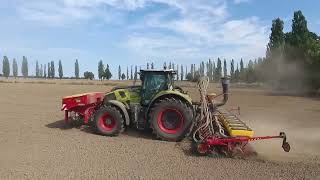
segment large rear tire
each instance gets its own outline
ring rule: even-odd
[[[151,127],[153,129],[153,133],[157,135],[160,139],[170,141],[180,141],[189,133],[191,125],[193,121],[193,113],[191,108],[185,103],[178,99],[172,98],[167,98],[161,100],[155,104],[151,110],[149,115]]]
[[[108,136],[116,136],[124,130],[124,121],[123,117],[121,113],[117,108],[110,106],[106,106],[101,108],[96,112],[94,119],[94,122],[97,133]]]

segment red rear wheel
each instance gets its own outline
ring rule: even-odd
[[[149,115],[150,119],[150,123],[154,133],[160,138],[164,140],[173,141],[179,141],[183,139],[188,133],[193,120],[193,111],[188,104],[178,99],[174,98],[166,98],[160,100],[156,103],[155,103],[150,111]]]
[[[174,134],[181,130],[184,123],[184,118],[182,114],[179,110],[172,108],[166,108],[161,111],[160,112],[158,116],[157,121],[159,128],[164,132],[170,134]]]

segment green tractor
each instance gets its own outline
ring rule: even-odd
[[[194,119],[194,112],[191,97],[179,87],[174,85],[174,75],[177,73],[173,70],[141,70],[140,72],[141,86],[115,87],[109,93],[105,94],[101,107],[96,112],[93,118],[94,125],[98,133],[103,135],[112,136],[118,135],[120,133],[128,126],[135,127],[140,130],[151,129],[158,138],[169,141],[181,141],[189,132]]]

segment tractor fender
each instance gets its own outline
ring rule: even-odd
[[[167,91],[162,91],[157,94],[151,101],[148,106],[147,112],[149,113],[149,111],[154,103],[158,100],[166,97],[175,97],[180,99],[185,102],[190,106],[192,106],[192,100],[190,96],[186,94],[176,91],[170,90],[165,90]]]
[[[121,102],[116,100],[110,100],[105,103],[107,105],[112,105],[120,109],[123,114],[125,118],[125,122],[127,126],[128,125],[130,124],[130,120],[128,112],[125,105]]]

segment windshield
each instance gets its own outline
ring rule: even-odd
[[[147,75],[144,80],[144,88],[147,90],[157,90],[164,89],[166,84],[166,76],[163,74],[154,74],[150,75]]]

